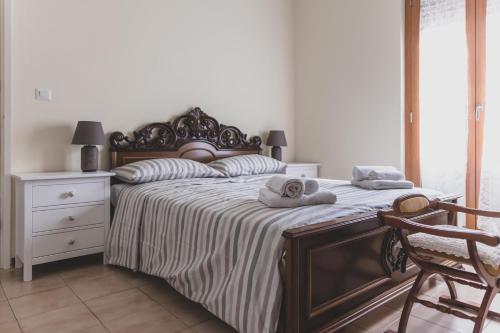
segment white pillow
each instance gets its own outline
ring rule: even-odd
[[[265,156],[254,154],[250,155],[244,155],[226,158],[211,162],[207,165],[219,171],[226,176],[233,177],[238,176],[277,173],[285,173],[286,169],[286,164],[275,159]]]
[[[125,182],[135,184],[157,181],[190,178],[224,177],[224,175],[218,171],[204,164],[188,159],[165,158],[163,159],[153,159],[136,162],[119,167],[114,169],[117,178]]]

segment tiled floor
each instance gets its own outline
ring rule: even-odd
[[[57,333],[73,332],[79,333],[125,332],[136,333],[142,332],[217,333],[236,332],[200,306],[187,300],[166,284],[163,280],[120,268],[100,265],[100,256],[91,256],[83,258],[38,266],[34,268],[34,278],[32,282],[22,282],[21,271],[0,271],[0,333],[16,332]],[[436,312],[416,304],[409,325],[408,333],[452,333],[471,332],[473,323]],[[404,297],[400,297],[367,315],[346,329],[348,333],[380,333],[390,328],[396,329]],[[433,288],[429,283],[425,288],[422,297],[435,300],[438,296],[446,292],[446,287],[438,281]],[[469,299],[479,301],[480,293],[465,287],[457,286],[460,294]],[[500,333],[500,321],[488,320],[483,333]],[[500,298],[492,306],[500,311]]]

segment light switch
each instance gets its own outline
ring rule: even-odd
[[[42,89],[39,88],[35,89],[35,98],[36,100],[45,101],[50,101],[52,98],[52,91],[49,89]]]

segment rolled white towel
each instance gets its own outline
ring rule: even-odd
[[[391,180],[362,180],[358,181],[356,180],[352,180],[351,183],[356,186],[359,187],[370,190],[376,190],[399,189],[411,189],[414,187],[414,183],[410,181],[404,180],[397,180],[399,181]]]
[[[268,206],[274,208],[292,208],[304,206],[326,204],[334,204],[337,199],[336,195],[330,191],[326,190],[319,191],[315,193],[308,195],[303,195],[302,197],[296,198],[283,197],[267,188],[260,188],[259,193],[258,200]]]
[[[298,198],[304,195],[305,189],[305,185],[303,180],[298,178],[292,178],[288,176],[282,175],[275,175],[270,178],[266,183],[266,185],[269,189],[282,197]]]
[[[307,178],[303,180],[304,182],[304,194],[307,195],[309,195],[318,192],[319,188],[319,184],[317,180],[313,179],[307,179]]]
[[[403,173],[392,166],[354,166],[352,172],[352,179],[356,181],[365,180],[393,180],[397,181],[406,179]]]

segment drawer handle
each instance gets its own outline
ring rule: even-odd
[[[70,221],[75,221],[76,220],[75,217],[71,216],[69,216],[68,219]]]
[[[301,174],[301,177],[304,178],[306,177],[306,174]]]
[[[70,198],[75,196],[75,195],[74,191],[69,191],[66,193],[66,197],[70,197]]]
[[[68,241],[68,245],[74,245],[76,241],[73,239],[72,239]]]

